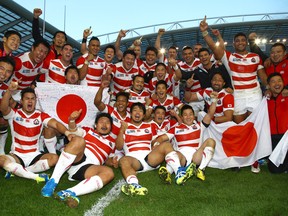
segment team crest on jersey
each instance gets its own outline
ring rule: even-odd
[[[217,104],[220,105],[221,103],[221,101],[219,100],[217,100]]]
[[[253,58],[252,57],[251,62],[255,63],[257,61],[255,60],[257,59]]]
[[[172,108],[173,107],[169,106],[168,105],[167,110],[171,110]]]
[[[35,119],[33,122],[34,125],[39,125],[39,123],[40,123],[38,119]]]
[[[165,131],[168,131],[169,130],[168,126],[165,126]]]
[[[100,65],[103,69],[104,65],[102,62]]]
[[[112,147],[113,145],[113,143],[109,141],[109,146]]]
[[[149,130],[147,129],[144,130],[145,133],[149,133]]]
[[[197,126],[196,125],[193,125],[192,129],[195,129],[193,130],[197,129]]]

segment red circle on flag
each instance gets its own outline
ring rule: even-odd
[[[222,140],[221,140],[224,152],[228,157],[235,156],[245,157],[250,155],[253,151],[257,143],[257,139],[258,139],[257,133],[252,122],[249,122],[244,125],[239,125],[230,127],[226,130],[224,132],[222,135]]]
[[[58,101],[58,102],[56,106],[56,112],[58,116],[63,122],[68,124],[68,119],[70,115],[73,111],[78,111],[82,108],[82,112],[80,116],[76,121],[76,123],[78,123],[82,121],[86,115],[87,111],[87,107],[85,102],[82,98],[77,95],[73,94],[69,94],[64,96]]]

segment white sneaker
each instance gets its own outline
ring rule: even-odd
[[[257,160],[256,162],[255,160],[254,164],[251,165],[251,172],[255,173],[259,173],[260,171],[260,165]]]

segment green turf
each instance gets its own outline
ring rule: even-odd
[[[288,215],[288,208],[287,204],[288,190],[287,184],[288,180],[288,174],[273,175],[269,173],[266,166],[262,166],[262,171],[258,174],[254,174],[250,172],[250,168],[242,168],[238,173],[227,170],[222,170],[207,168],[206,173],[206,181],[203,182],[195,178],[189,179],[184,186],[174,185],[163,185],[158,176],[156,171],[138,174],[140,182],[143,186],[147,187],[149,191],[148,195],[139,197],[129,197],[123,194],[109,205],[104,211],[104,215],[115,215],[119,216],[140,215],[154,216],[159,215],[245,215]],[[34,181],[16,177],[6,180],[4,178],[5,171],[1,169],[0,174],[1,201],[0,203],[0,215],[83,215],[85,211],[89,210],[97,200],[106,194],[118,180],[122,178],[119,170],[115,170],[116,177],[113,182],[99,191],[86,195],[80,197],[80,205],[75,209],[71,209],[52,198],[45,198],[40,195],[40,191],[44,184],[38,184]],[[67,173],[62,178],[57,190],[65,189],[76,183],[67,181]]]

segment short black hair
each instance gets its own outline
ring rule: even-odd
[[[41,44],[48,48],[48,54],[50,51],[50,46],[48,42],[46,40],[42,39],[40,40],[38,40],[34,42],[32,46],[35,48],[39,46]]]
[[[201,52],[208,52],[209,56],[211,54],[210,50],[207,48],[202,48],[204,47],[200,48],[198,52],[198,56],[199,56]]]
[[[184,104],[181,108],[180,113],[182,117],[183,115],[183,113],[184,111],[189,109],[192,110],[192,111],[194,115],[194,111],[192,107],[193,106],[187,105],[189,104]]]
[[[145,81],[145,79],[142,75],[138,74],[133,76],[132,77],[132,81],[134,82],[137,77],[143,78]]]
[[[146,112],[146,110],[145,105],[139,102],[136,102],[135,104],[134,102],[130,108],[130,111],[131,113],[134,108],[135,107],[139,107],[141,110],[142,108],[142,110],[145,116]]]
[[[267,78],[267,81],[268,85],[270,81],[273,77],[277,76],[280,76],[282,80],[283,81],[284,81],[282,75],[278,72],[273,72],[275,73],[271,73]]]
[[[157,109],[161,109],[165,111],[166,114],[166,108],[162,105],[158,105],[154,108],[153,112],[154,110],[154,114]]]
[[[0,58],[0,62],[4,62],[11,65],[13,68],[13,72],[15,68],[15,61],[12,57],[8,56],[3,56],[1,57]]]
[[[128,92],[121,91],[117,93],[116,96],[116,102],[118,98],[118,97],[122,96],[126,97],[127,101],[129,100],[129,96],[130,96]]]
[[[80,72],[78,68],[76,66],[72,65],[71,65],[66,68],[64,73],[65,75],[66,76],[69,70],[73,70],[73,69],[77,71],[78,75],[79,76],[80,76]]]
[[[155,90],[158,86],[159,85],[163,84],[163,86],[164,84],[167,90],[168,86],[165,80],[160,80],[158,81],[157,82],[155,88]]]
[[[136,60],[136,52],[135,54],[134,50],[127,49],[129,50],[124,51],[123,55],[123,59],[126,55],[130,54],[134,56]]]
[[[21,34],[17,31],[13,30],[9,30],[4,33],[4,37],[8,38],[7,39],[12,35],[17,35],[20,39],[21,41],[22,37]]]
[[[155,68],[155,72],[156,70],[159,66],[163,66],[166,70],[166,65],[162,62],[158,62]]]
[[[110,114],[108,113],[103,112],[99,112],[96,116],[95,120],[95,124],[97,124],[100,118],[105,117],[109,119],[111,126],[113,125],[113,120]]]
[[[271,52],[272,48],[279,46],[281,46],[284,52],[286,51],[286,47],[283,43],[279,42],[274,43],[271,47],[270,50]]]
[[[92,40],[96,40],[96,41],[100,42],[99,38],[95,36],[91,37],[91,39],[89,41],[89,45]]]
[[[176,50],[176,53],[178,51],[177,47],[173,45],[169,47],[168,50],[172,49]]]
[[[23,99],[24,95],[27,93],[33,93],[35,96],[36,98],[36,94],[34,89],[30,87],[26,87],[28,88],[25,88],[22,90],[21,91],[20,95],[21,93],[21,99]]]
[[[71,46],[73,50],[73,46],[69,43],[65,43],[67,44],[64,44],[62,48],[60,49],[63,50],[65,46]]]
[[[57,31],[56,31],[53,36],[53,39],[55,39],[57,34],[63,34],[65,37],[65,41],[67,41],[68,40],[67,35],[64,31],[59,31],[61,30]]]
[[[235,33],[233,40],[234,42],[236,38],[240,36],[246,37],[245,38],[247,41],[247,37],[245,33],[241,32],[240,32],[236,34]]]
[[[113,49],[114,53],[116,53],[116,49],[114,45],[110,44],[111,45],[107,45],[104,49],[104,54],[108,48],[109,48]]]
[[[157,48],[156,48],[153,46],[148,46],[145,51],[145,55],[146,55],[148,51],[153,51],[156,55],[157,56],[158,55],[158,51]]]

